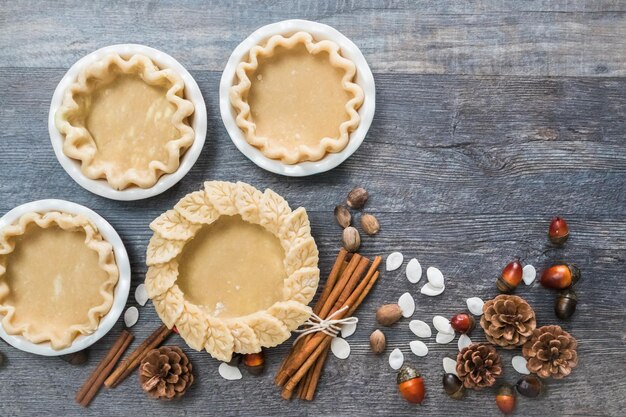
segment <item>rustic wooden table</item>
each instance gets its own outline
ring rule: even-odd
[[[411,290],[418,303],[414,317],[429,321],[437,314],[449,316],[463,309],[467,296],[494,297],[494,280],[504,264],[517,255],[540,270],[555,260],[575,261],[583,270],[578,311],[570,322],[560,323],[553,314],[553,295],[536,284],[517,290],[536,308],[539,324],[561,324],[579,340],[580,365],[568,379],[549,383],[549,394],[538,400],[519,399],[518,415],[623,416],[626,388],[626,286],[623,281],[626,257],[626,2],[617,0],[579,1],[467,1],[280,2],[179,1],[132,3],[114,1],[74,2],[2,1],[0,13],[0,214],[24,202],[44,198],[63,198],[91,207],[109,220],[122,236],[130,255],[133,272],[132,292],[145,276],[145,249],[150,236],[149,222],[207,179],[242,180],[261,188],[272,187],[293,205],[307,208],[320,252],[322,273],[327,273],[339,244],[339,229],[333,222],[332,209],[354,185],[362,185],[372,193],[367,210],[379,217],[383,229],[377,237],[364,239],[363,253],[374,256],[398,250],[426,265],[437,265],[447,277],[447,290],[437,298],[424,297],[404,276],[404,268],[384,275],[358,314],[361,324],[349,340],[353,352],[347,360],[329,359],[315,402],[283,401],[271,378],[289,346],[270,350],[268,374],[228,383],[217,375],[217,362],[204,353],[190,352],[198,381],[182,402],[155,402],[143,394],[134,375],[116,390],[103,390],[86,412],[73,402],[74,394],[123,327],[121,322],[91,350],[88,364],[74,367],[58,359],[32,356],[0,343],[6,362],[0,372],[0,416],[65,415],[381,415],[480,416],[497,414],[493,391],[472,392],[461,402],[448,399],[441,389],[442,357],[456,355],[456,342],[442,346],[428,340],[430,352],[426,358],[413,357],[407,344],[413,339],[406,319],[387,330],[388,352],[397,347],[424,373],[428,391],[423,407],[411,406],[399,397],[387,358],[372,355],[367,344],[377,306]],[[90,194],[73,182],[57,163],[49,141],[46,122],[52,92],[67,68],[82,56],[106,44],[137,42],[166,51],[188,68],[204,93],[209,119],[205,149],[193,169],[176,187],[153,199],[127,203],[112,201]],[[217,95],[220,72],[234,47],[258,26],[289,18],[306,18],[334,26],[358,44],[372,67],[377,85],[377,113],[364,145],[345,164],[325,174],[301,179],[276,176],[254,166],[233,146],[220,120]],[[563,249],[552,249],[545,240],[549,219],[558,213],[569,220],[572,236]],[[141,340],[160,323],[151,305],[145,306],[133,331]],[[505,381],[515,382],[518,376],[509,364],[514,352],[505,352]],[[485,340],[477,330],[473,339]],[[185,345],[177,336],[171,343]]]

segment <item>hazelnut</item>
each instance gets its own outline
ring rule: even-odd
[[[363,214],[360,219],[362,228],[365,233],[369,235],[375,235],[380,229],[380,225],[376,217],[370,214]]]
[[[339,205],[335,207],[334,212],[335,219],[338,225],[345,229],[350,226],[351,222],[351,213],[345,206]]]
[[[357,229],[351,226],[344,228],[342,239],[342,243],[345,249],[349,252],[354,252],[358,251],[361,242],[359,233]]]
[[[370,344],[372,351],[376,354],[380,354],[385,351],[386,345],[386,338],[383,332],[377,329],[370,336]]]
[[[379,307],[376,313],[376,319],[378,323],[384,326],[390,326],[397,322],[402,316],[402,312],[400,306],[397,304],[386,304]]]
[[[360,187],[356,187],[349,193],[346,202],[348,206],[354,209],[360,209],[364,206],[367,201],[368,197],[368,193],[364,188]]]

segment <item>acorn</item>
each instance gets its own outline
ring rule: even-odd
[[[473,329],[474,329],[475,325],[475,319],[470,315],[466,313],[460,313],[453,316],[450,320],[450,324],[455,331],[464,334],[470,334]]]
[[[503,293],[509,293],[515,290],[516,287],[521,283],[522,279],[522,272],[523,268],[519,260],[514,260],[505,266],[500,276],[497,280],[496,285],[499,291]]]
[[[577,303],[577,295],[574,290],[570,289],[566,289],[559,292],[556,297],[555,304],[555,313],[558,318],[562,320],[566,320],[570,318],[574,313],[576,309]]]
[[[554,217],[551,222],[549,228],[548,235],[549,239],[553,244],[557,245],[561,245],[565,243],[568,238],[569,234],[569,228],[564,218],[558,217]]]
[[[503,384],[498,390],[496,396],[496,404],[500,410],[504,414],[510,414],[514,411],[516,404],[516,396],[512,386],[508,384]]]
[[[545,287],[552,289],[566,289],[577,283],[581,277],[581,273],[579,268],[573,264],[558,264],[550,267],[543,272],[539,282]]]
[[[243,354],[234,352],[236,353],[232,353],[231,360],[227,363],[231,366],[240,366],[238,365],[242,362],[243,356]]]
[[[463,398],[465,391],[462,381],[454,374],[450,373],[444,374],[442,383],[443,383],[444,390],[449,397],[456,400]]]
[[[262,374],[264,370],[265,366],[264,354],[262,350],[261,352],[248,354],[243,355],[243,363],[246,370],[251,374],[257,376]]]
[[[516,382],[516,388],[518,393],[526,397],[533,398],[538,397],[542,393],[543,389],[543,383],[540,378],[534,375],[524,375]]]
[[[397,380],[398,388],[404,399],[411,403],[417,404],[421,404],[425,395],[425,390],[424,381],[421,375],[417,371],[416,369],[409,365],[405,365],[398,371]]]

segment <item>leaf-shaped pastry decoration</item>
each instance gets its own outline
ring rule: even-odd
[[[213,317],[206,317],[207,325],[207,339],[204,347],[209,354],[216,359],[227,362],[231,360],[234,344],[234,339],[225,323],[221,320]]]
[[[266,189],[261,200],[260,211],[260,224],[267,230],[276,235],[278,235],[279,230],[286,218],[291,213],[291,209],[285,199],[270,189]]]
[[[174,285],[178,276],[178,264],[175,260],[170,262],[149,267],[145,279],[145,288],[149,298],[154,298],[164,293]]]
[[[166,239],[155,233],[150,240],[147,250],[146,261],[147,266],[151,266],[168,262],[180,254],[185,244],[185,241],[177,240],[172,240]]]
[[[234,352],[245,354],[252,353],[258,353],[261,349],[261,345],[253,329],[246,324],[240,321],[232,321],[227,324],[234,339]]]
[[[174,208],[177,211],[190,222],[195,223],[211,224],[220,216],[219,212],[214,208],[208,199],[204,191],[198,191],[186,195],[185,197],[178,202]]]
[[[236,190],[236,184],[227,182],[215,181],[209,181],[204,184],[207,198],[219,213],[225,215],[233,215],[238,214],[238,212],[235,200]]]
[[[166,239],[179,240],[187,240],[193,237],[200,227],[200,225],[190,223],[185,219],[175,210],[168,210],[157,218],[150,224],[150,228]]]
[[[203,349],[208,335],[207,324],[202,310],[197,306],[187,301],[186,300],[182,313],[176,322],[176,326],[179,333],[191,348],[200,351]]]
[[[267,310],[267,312],[281,321],[291,332],[304,323],[310,317],[312,312],[311,308],[296,301],[287,301],[283,302],[277,302]]]
[[[306,305],[313,299],[319,282],[319,269],[316,267],[309,267],[305,268],[302,268],[295,272],[285,281],[283,291],[285,301],[286,300],[291,300],[302,303]]]
[[[286,250],[306,239],[307,237],[311,235],[311,231],[309,219],[306,211],[304,208],[300,207],[287,216],[279,231],[278,236],[284,249]]]
[[[242,219],[251,223],[258,224],[260,220],[259,215],[259,209],[263,195],[259,190],[246,183],[238,182],[237,185],[237,190],[235,198],[236,203],[239,213],[242,217]]]
[[[299,269],[305,267],[316,267],[319,260],[319,253],[313,237],[309,236],[294,246],[286,253],[285,264],[285,268],[288,275],[290,275]]]
[[[260,312],[250,316],[247,320],[248,325],[254,330],[262,346],[269,347],[277,346],[289,338],[290,332],[282,322],[276,318],[264,312]]]
[[[184,297],[178,286],[175,285],[166,292],[157,297],[153,298],[153,303],[158,314],[161,319],[168,328],[172,328],[183,311],[184,303]]]

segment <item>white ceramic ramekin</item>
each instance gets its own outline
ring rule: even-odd
[[[78,60],[66,73],[58,85],[53,95],[49,111],[48,126],[50,138],[57,158],[64,169],[79,185],[93,193],[110,199],[128,201],[144,199],[160,194],[172,187],[184,177],[197,160],[203,148],[205,140],[207,127],[207,116],[205,103],[198,85],[191,75],[179,62],[169,55],[160,51],[143,45],[133,44],[118,44],[99,49]],[[82,173],[79,161],[70,158],[63,153],[63,137],[56,127],[55,122],[55,115],[62,102],[64,93],[85,66],[100,59],[111,52],[115,52],[124,57],[128,57],[134,54],[142,54],[147,56],[155,62],[160,68],[171,68],[181,75],[185,84],[185,97],[193,103],[195,108],[191,126],[194,130],[195,136],[194,142],[181,158],[180,166],[174,173],[161,176],[155,185],[145,189],[135,186],[120,190],[114,190],[105,179],[96,180],[89,178]]]
[[[301,177],[325,172],[338,166],[354,153],[362,143],[370,127],[375,111],[375,86],[372,72],[363,55],[357,46],[337,30],[327,25],[315,22],[303,20],[286,20],[262,27],[254,32],[235,48],[228,61],[222,75],[219,94],[221,117],[232,141],[243,154],[258,166],[271,172],[287,176]],[[261,42],[276,34],[289,35],[300,31],[310,32],[316,40],[332,40],[340,46],[342,55],[356,63],[357,69],[356,82],[363,88],[365,95],[364,103],[359,110],[361,121],[356,130],[351,133],[349,143],[341,152],[327,154],[321,161],[311,162],[303,162],[292,165],[285,164],[278,160],[268,158],[258,149],[248,143],[236,122],[236,113],[230,104],[229,91],[235,79],[236,66],[247,56],[250,49]]]
[[[51,211],[59,211],[84,216],[94,223],[103,237],[112,245],[119,271],[119,279],[114,292],[114,301],[110,310],[100,321],[99,327],[91,335],[79,335],[69,347],[59,350],[52,349],[49,342],[36,344],[29,341],[22,336],[10,335],[5,332],[0,321],[0,337],[15,348],[31,353],[46,356],[59,356],[83,350],[102,338],[113,326],[119,318],[125,307],[129,293],[131,280],[131,270],[128,255],[121,239],[113,227],[103,218],[93,211],[81,205],[63,200],[47,199],[32,202],[16,207],[0,218],[0,229],[5,227],[15,222],[23,215],[30,212],[36,212],[43,213]]]

